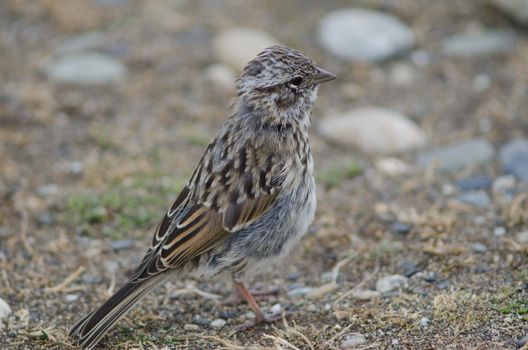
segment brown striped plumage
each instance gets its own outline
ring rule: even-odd
[[[210,278],[225,272],[230,273],[240,293],[245,296],[257,315],[256,322],[273,320],[262,313],[241,282],[244,275],[285,254],[307,229],[315,210],[315,186],[313,178],[313,163],[309,145],[308,130],[310,123],[309,113],[316,97],[318,85],[336,77],[314,65],[314,61],[298,51],[284,47],[274,46],[264,51],[248,64],[237,84],[238,97],[233,107],[233,113],[207,148],[194,173],[156,229],[151,245],[131,280],[98,309],[79,321],[70,331],[70,336],[83,348],[92,348],[107,331],[140,299],[175,272],[189,272],[201,278]]]

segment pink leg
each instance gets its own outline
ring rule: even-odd
[[[277,315],[271,316],[263,313],[260,307],[250,292],[242,282],[233,282],[237,290],[245,299],[256,315],[255,319],[247,322],[238,327],[239,331],[245,330],[253,327],[263,322],[270,323],[274,322],[281,319],[282,317],[281,315]]]

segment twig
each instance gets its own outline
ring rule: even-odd
[[[11,286],[6,270],[2,270],[2,275],[7,291],[8,294],[14,293],[14,291]]]
[[[70,283],[71,283],[82,274],[85,270],[85,268],[81,266],[73,273],[66,278],[58,285],[54,287],[44,289],[46,290],[44,291],[51,292],[63,292]]]
[[[110,280],[110,284],[106,292],[107,292],[109,296],[113,294],[114,292],[116,280],[115,272],[113,269],[111,272]]]
[[[15,199],[15,205],[17,209],[21,216],[20,233],[20,238],[23,245],[29,255],[33,255],[34,250],[29,241],[27,234],[28,228],[29,216],[26,208],[24,202],[22,191],[20,191]]]

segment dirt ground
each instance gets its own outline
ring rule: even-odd
[[[341,75],[339,82],[323,87],[313,115],[314,124],[331,110],[344,110],[351,106],[378,105],[399,111],[416,121],[428,136],[430,148],[479,136],[497,145],[528,134],[528,33],[481,1],[358,1],[353,3],[393,13],[411,26],[417,37],[417,47],[431,54],[431,63],[417,69],[413,83],[401,88],[386,81],[392,70],[404,58],[376,64],[347,63],[333,58],[317,44],[315,29],[319,20],[326,12],[347,6],[347,1],[95,1],[5,0],[0,3],[0,294],[13,311],[0,335],[0,349],[71,349],[67,331],[74,321],[104,301],[123,282],[141,258],[157,223],[193,170],[206,145],[228,113],[233,92],[210,85],[203,71],[216,60],[210,41],[219,31],[236,25],[257,28],[311,54],[324,67]],[[377,158],[332,146],[319,137],[314,127],[312,140],[318,183],[318,210],[311,230],[289,258],[273,270],[255,277],[253,288],[279,287],[279,293],[261,302],[266,310],[279,303],[292,314],[285,321],[234,334],[233,329],[247,319],[248,305],[220,306],[217,302],[233,293],[230,285],[222,280],[199,284],[184,275],[159,288],[103,338],[102,345],[114,349],[338,349],[348,337],[362,335],[367,339],[359,348],[424,349],[515,349],[517,340],[528,334],[528,247],[512,238],[514,233],[528,230],[528,187],[519,183],[514,200],[505,203],[493,198],[489,208],[465,206],[446,193],[446,187],[472,174],[502,175],[496,162],[449,175],[413,167],[410,175],[392,177],[381,174],[374,165]],[[125,62],[128,71],[124,82],[95,87],[55,84],[43,72],[64,40],[95,29],[105,33],[105,49]],[[451,60],[441,55],[440,39],[478,25],[513,28],[520,35],[516,49],[506,55]],[[403,273],[411,261],[416,270],[405,289],[367,300],[353,298],[354,291],[375,289],[378,278]],[[493,78],[490,87],[484,93],[473,88],[474,77],[484,72]],[[396,235],[390,227],[396,221],[407,223],[411,232]],[[419,151],[397,156],[412,165]],[[228,322],[218,330],[208,324],[217,318]],[[493,233],[496,226],[506,227],[506,234],[500,236]],[[314,288],[306,295],[294,295],[302,287]],[[479,252],[471,246],[477,242],[487,247]]]

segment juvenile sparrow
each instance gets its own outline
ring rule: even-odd
[[[92,349],[109,329],[133,306],[162,282],[172,276],[187,273],[202,279],[209,279],[222,274],[230,274],[237,290],[246,300],[257,316],[250,326],[263,322],[274,322],[277,318],[264,314],[244,284],[244,276],[251,275],[262,266],[275,262],[287,253],[306,231],[314,217],[316,198],[312,159],[309,140],[310,113],[320,84],[335,79],[336,75],[316,66],[314,61],[303,53],[287,47],[274,46],[264,50],[252,61],[248,63],[237,83],[237,97],[231,114],[207,148],[192,176],[158,226],[145,256],[131,279],[99,308],[78,321],[70,331],[70,336],[84,349]]]

